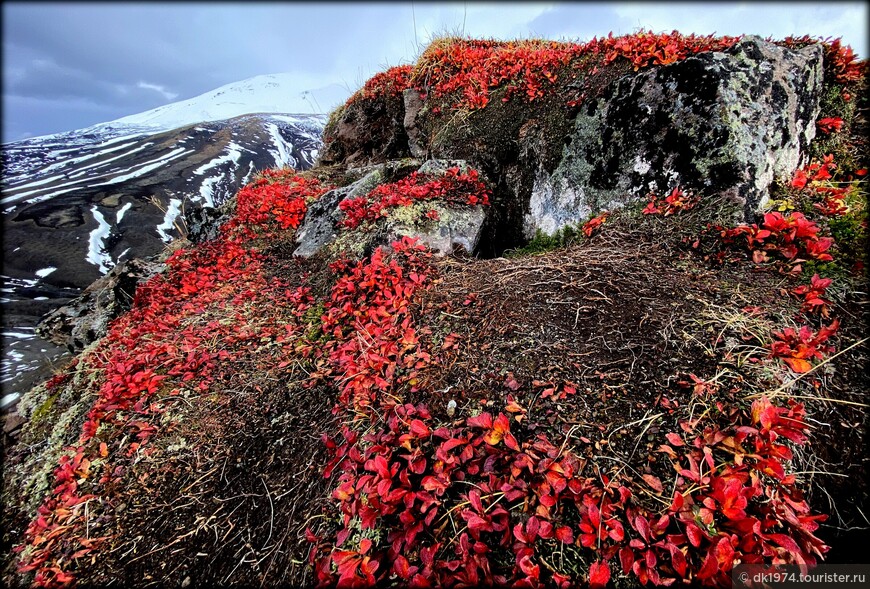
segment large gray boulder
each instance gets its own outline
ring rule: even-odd
[[[558,165],[550,174],[542,166],[537,170],[523,225],[523,234],[531,238],[538,229],[549,234],[600,210],[616,208],[653,192],[662,196],[677,185],[708,197],[722,196],[739,205],[740,216],[747,219],[767,203],[769,188],[775,179],[786,180],[804,160],[814,134],[823,79],[822,46],[814,45],[798,50],[781,47],[750,36],[726,51],[705,53],[616,80],[602,97],[582,107]]]
[[[131,308],[136,289],[141,283],[162,270],[163,264],[137,259],[133,259],[118,264],[104,276],[94,282],[83,291],[81,295],[69,303],[45,315],[36,327],[37,335],[58,345],[65,346],[72,352],[80,350],[105,335],[112,320]]]

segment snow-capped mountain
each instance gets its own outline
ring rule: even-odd
[[[193,98],[166,105],[141,113],[128,116],[100,125],[102,127],[146,127],[156,129],[169,130],[195,123],[231,119],[245,114],[268,113],[284,113],[294,111],[290,104],[298,104],[299,90],[292,87],[295,81],[290,74],[270,74],[258,76],[223,86]]]
[[[2,195],[3,248],[2,295],[4,350],[1,383],[6,393],[23,373],[45,365],[53,347],[34,338],[33,329],[39,316],[66,302],[122,260],[158,254],[183,228],[183,212],[193,207],[219,207],[260,169],[287,166],[305,170],[313,165],[321,145],[320,137],[326,116],[282,112],[282,98],[294,92],[278,74],[232,83],[201,96],[80,130],[27,139],[1,145],[3,164]]]

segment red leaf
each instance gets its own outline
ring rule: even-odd
[[[410,428],[410,432],[415,436],[419,438],[423,438],[429,436],[431,432],[428,426],[418,419],[411,420]]]
[[[681,447],[685,445],[681,437],[677,433],[671,432],[666,434],[666,438],[671,445],[677,447]]]
[[[619,551],[619,555],[620,561],[624,574],[628,575],[631,571],[634,563],[635,558],[634,553],[632,549],[626,546]]]
[[[396,556],[393,565],[393,569],[400,578],[404,580],[410,580],[410,567],[408,562],[406,558],[400,554]]]
[[[483,412],[478,415],[473,417],[466,418],[466,425],[472,427],[478,427],[486,429],[491,429],[493,423],[491,413]]]
[[[642,476],[645,481],[660,495],[663,491],[663,487],[661,481],[656,477],[652,475],[648,474],[643,474]]]
[[[634,527],[641,535],[644,540],[649,541],[651,538],[651,531],[647,520],[643,515],[638,515],[634,521]]]
[[[703,535],[699,527],[695,524],[691,522],[686,522],[686,534],[692,546],[699,547],[703,538]]]
[[[604,588],[610,580],[610,568],[606,562],[595,562],[590,565],[589,580],[590,589]]]
[[[568,544],[572,544],[574,539],[573,532],[571,528],[567,526],[563,526],[555,529],[555,537],[561,542]]]
[[[505,445],[512,450],[519,451],[519,446],[517,441],[511,433],[507,432],[504,438]]]
[[[795,372],[800,374],[808,372],[812,369],[812,364],[805,359],[788,357],[790,358],[783,358],[783,361]]]

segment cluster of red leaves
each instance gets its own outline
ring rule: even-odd
[[[714,226],[724,244],[743,246],[752,253],[752,258],[755,263],[761,263],[768,260],[768,253],[775,253],[791,263],[803,261],[800,255],[820,261],[832,261],[832,256],[827,252],[833,244],[833,238],[818,236],[819,228],[817,224],[807,219],[802,213],[794,212],[785,217],[780,213],[772,212],[764,215],[764,221],[761,229],[755,224],[747,225],[743,224],[732,228]]]
[[[837,167],[832,154],[829,154],[824,157],[822,162],[813,161],[805,167],[797,169],[791,182],[792,187],[800,190],[806,187],[809,182],[820,182],[825,180],[829,180],[833,177],[832,173]]]
[[[350,97],[346,103],[346,107],[358,101],[368,99],[375,100],[401,96],[404,90],[410,88],[410,80],[413,69],[414,68],[410,65],[392,67],[383,72],[378,73],[368,80],[367,80],[362,89]]]
[[[73,369],[78,365],[78,358],[73,358],[62,371],[49,379],[45,384],[46,390],[50,392],[64,384],[70,380],[73,373]]]
[[[829,278],[822,278],[817,274],[813,274],[810,285],[800,285],[789,292],[804,299],[800,310],[810,315],[820,315],[826,318],[829,316],[829,312],[831,301],[825,298],[825,292],[832,282]]]
[[[364,223],[371,223],[385,216],[389,208],[409,206],[416,202],[438,200],[453,206],[462,206],[489,205],[489,192],[476,170],[471,169],[466,173],[461,173],[458,167],[453,167],[438,175],[423,174],[415,172],[397,182],[380,185],[364,196],[344,199],[339,204],[339,208],[345,213],[345,217],[340,223],[345,227],[353,229]],[[429,219],[437,219],[437,211],[429,211],[425,216]]]
[[[594,231],[602,225],[606,220],[610,212],[604,211],[604,212],[586,222],[581,229],[586,237],[591,237]]]
[[[699,52],[721,50],[734,44],[738,38],[688,35],[683,35],[675,31],[669,34],[655,34],[649,31],[618,37],[594,38],[586,43],[570,43],[547,41],[502,42],[487,40],[452,39],[444,43],[436,43],[426,50],[411,78],[411,83],[423,92],[438,98],[446,96],[454,97],[453,108],[481,109],[488,104],[490,91],[504,86],[505,94],[502,100],[507,101],[517,94],[527,101],[539,99],[554,88],[559,76],[571,74],[562,70],[570,64],[595,70],[595,63],[609,64],[620,59],[628,59],[636,70],[645,66],[670,64]]]
[[[682,211],[690,210],[696,206],[701,197],[694,197],[685,193],[678,188],[680,187],[675,187],[671,193],[662,201],[654,194],[649,195],[650,201],[642,212],[646,215],[658,215],[669,216]]]
[[[237,195],[237,208],[235,216],[226,224],[225,231],[234,235],[238,239],[246,240],[257,237],[266,238],[274,236],[277,230],[296,229],[304,218],[308,205],[332,187],[323,185],[315,178],[306,178],[290,172],[277,172],[261,174],[258,179],[241,189]]]
[[[781,358],[795,373],[805,373],[813,368],[809,360],[817,359],[822,360],[825,355],[833,352],[835,347],[825,345],[826,341],[836,333],[839,327],[839,320],[835,319],[830,325],[821,327],[817,333],[809,326],[804,325],[797,330],[789,327],[773,334],[774,340],[771,345],[771,357]]]
[[[543,435],[521,446],[510,430],[510,419],[504,414],[480,413],[457,427],[436,427],[426,406],[392,405],[384,413],[385,428],[362,436],[345,426],[341,445],[328,441],[335,454],[327,474],[337,467],[342,474],[332,497],[338,501],[342,524],[333,542],[320,541],[310,557],[315,564],[320,585],[369,586],[395,575],[404,583],[415,587],[500,585],[537,586],[542,578],[541,564],[535,560],[536,548],[546,551],[554,542],[575,543],[595,553],[603,537],[620,541],[626,537],[621,524],[614,515],[630,494],[625,488],[603,492],[593,479],[580,478],[583,462],[549,442]],[[514,568],[508,573],[499,573],[491,559],[500,549],[513,552]],[[591,574],[604,584],[610,568],[599,562]],[[444,537],[444,531],[452,519],[459,528],[453,542]],[[570,583],[570,576],[556,572],[553,577],[561,586]],[[573,525],[564,514],[567,508],[559,502],[574,504]],[[529,505],[526,513],[517,518],[518,505]]]
[[[850,209],[845,203],[845,199],[855,187],[850,184],[837,186],[830,182],[834,177],[833,173],[838,167],[833,160],[833,156],[829,154],[824,157],[822,162],[814,161],[795,172],[794,176],[791,182],[791,187],[798,190],[805,190],[815,197],[821,197],[821,202],[812,203],[814,207],[826,216],[840,216],[848,213]],[[855,175],[860,177],[866,175],[866,169],[855,170]],[[852,175],[846,175],[847,182],[852,179]]]
[[[215,382],[230,377],[234,359],[250,357],[257,345],[285,336],[293,327],[284,320],[280,326],[256,309],[292,309],[289,316],[301,317],[313,301],[304,288],[291,289],[282,279],[265,277],[261,255],[245,246],[238,222],[223,225],[219,238],[190,250],[177,250],[167,261],[167,271],[152,278],[137,289],[132,310],[112,323],[108,336],[82,361],[102,379],[96,399],[87,414],[77,445],[68,448],[54,472],[54,485],[24,534],[24,540],[15,550],[20,553],[19,571],[35,571],[35,586],[55,586],[73,583],[76,560],[92,554],[105,538],[94,535],[94,514],[112,509],[99,490],[122,481],[131,458],[152,452],[147,442],[158,430],[162,410],[158,397],[177,395],[185,390],[207,393]],[[264,227],[281,226],[294,214],[280,200],[315,198],[321,187],[293,176],[287,193],[276,192],[279,182],[287,180],[285,173],[260,181],[239,200],[243,215]],[[225,309],[233,321],[200,321],[207,309]],[[55,388],[68,378],[69,373],[49,382]],[[268,204],[262,207],[254,201],[259,194]],[[311,191],[302,194],[303,185]]]
[[[423,246],[407,237],[392,243],[390,254],[379,247],[368,260],[351,263],[340,261],[331,267],[341,275],[333,288],[322,319],[322,330],[333,338],[325,345],[325,353],[329,358],[332,378],[341,383],[338,408],[360,414],[370,413],[372,404],[378,399],[391,398],[399,384],[416,382],[417,371],[429,363],[429,354],[418,349],[418,337],[412,325],[409,308],[410,301],[417,289],[428,286],[429,278],[426,270],[430,256]],[[405,376],[397,377],[399,370]]]
[[[619,58],[629,59],[636,71],[641,68],[653,65],[665,65],[677,62],[693,54],[712,51],[721,51],[730,47],[738,41],[739,37],[722,36],[722,37],[690,35],[684,35],[675,30],[670,33],[655,34],[650,31],[641,31],[637,33],[614,38],[611,33],[600,41],[593,40],[591,49],[603,52],[605,65]]]
[[[541,558],[564,544],[572,545],[592,562],[584,580],[594,586],[604,587],[612,575],[610,561],[617,559],[625,575],[633,575],[643,584],[665,586],[684,579],[715,586],[727,585],[734,562],[811,564],[828,549],[813,534],[823,516],[812,515],[796,487],[795,477],[784,472],[792,452],[782,441],[804,444],[806,427],[803,406],[776,407],[765,397],[754,402],[750,414],[719,403],[730,424],[681,423],[684,434],[669,433],[658,451],[669,456],[677,469],[676,489],[667,510],[653,512],[634,501],[631,486],[601,477],[581,476],[587,462],[551,443],[542,433],[532,440],[518,442],[507,415],[482,413],[455,426],[436,426],[427,406],[393,405],[385,412],[383,429],[362,435],[345,426],[341,442],[327,441],[334,454],[327,475],[337,468],[341,475],[333,493],[342,521],[333,541],[309,536],[317,546],[311,554],[320,586],[370,586],[395,576],[410,587],[503,585],[536,588],[546,581],[560,587],[574,586],[580,579],[550,562],[544,569]],[[665,492],[661,480],[646,474],[641,483],[661,498]],[[503,553],[512,554],[512,568],[504,565]]]
[[[731,583],[730,574],[733,563],[812,564],[829,549],[814,534],[823,515],[810,515],[810,509],[797,487],[795,476],[785,472],[785,464],[792,459],[792,452],[783,440],[799,445],[805,444],[807,427],[804,406],[790,401],[788,407],[777,407],[764,397],[753,402],[750,415],[720,400],[716,405],[732,423],[728,426],[710,425],[699,431],[697,422],[681,422],[684,435],[667,434],[668,443],[658,449],[670,457],[678,470],[677,491],[667,514],[649,526],[649,534],[661,544],[650,543],[657,551],[654,556],[669,555],[672,570],[682,576],[683,568],[695,569],[693,578],[707,585],[727,586]],[[684,560],[673,550],[664,550],[668,543],[683,544],[691,547]],[[665,518],[680,531],[673,536],[666,533]],[[654,573],[661,578],[661,569]]]
[[[557,71],[583,52],[583,46],[572,43],[544,42],[527,42],[454,39],[444,43],[435,43],[421,55],[420,64],[411,81],[421,90],[435,97],[454,96],[456,101],[452,108],[480,109],[488,104],[490,90],[506,85],[505,102],[517,93],[529,101],[542,97],[557,79]]]
[[[829,134],[832,132],[838,132],[841,130],[843,123],[843,119],[838,117],[826,117],[817,120],[816,123],[817,129],[824,134]]]

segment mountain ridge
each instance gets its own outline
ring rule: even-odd
[[[298,101],[293,95],[309,97],[319,105],[318,92],[326,107],[345,98],[345,91],[335,85],[313,90],[299,91],[292,73],[277,73],[260,75],[229,83],[187,99],[179,100],[140,112],[76,129],[20,139],[2,143],[4,147],[21,141],[59,139],[69,140],[77,136],[98,133],[111,138],[111,133],[116,130],[120,133],[153,133],[159,130],[167,131],[202,122],[225,120],[248,114],[281,114],[305,117],[316,115],[325,116],[326,112],[303,112],[298,109]],[[236,99],[228,103],[227,98]]]

